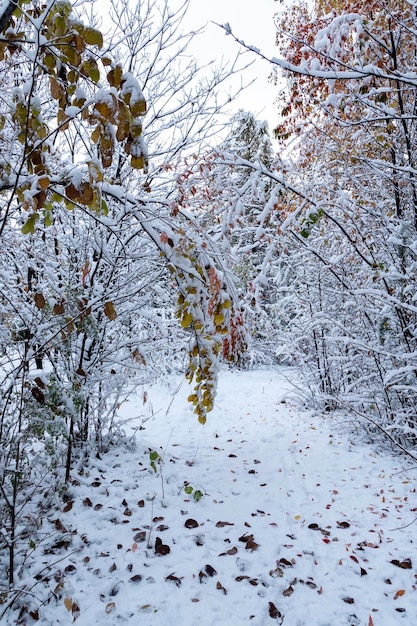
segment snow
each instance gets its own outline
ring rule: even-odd
[[[30,611],[37,611],[42,626],[75,623],[79,626],[124,624],[128,625],[165,626],[173,621],[182,626],[253,625],[283,624],[287,626],[385,626],[417,624],[417,592],[415,542],[417,507],[414,466],[409,460],[365,442],[363,432],[347,418],[316,414],[301,409],[294,394],[299,383],[294,370],[284,368],[276,370],[228,371],[221,373],[216,406],[205,427],[200,426],[185,399],[191,390],[184,382],[173,398],[166,386],[152,386],[120,409],[127,437],[108,451],[74,468],[66,502],[43,522],[44,539],[26,562],[26,578],[18,583],[32,590]],[[0,623],[14,625],[17,613],[6,613]],[[198,502],[183,489],[187,486],[204,495]],[[150,451],[158,452],[153,472]],[[175,379],[172,389],[182,381]]]

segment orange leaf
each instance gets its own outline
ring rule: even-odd
[[[397,591],[394,597],[394,600],[398,598],[399,597],[403,596],[405,594],[405,590],[403,589]]]
[[[135,552],[136,551],[138,546],[137,547],[137,543],[133,543],[132,546],[132,552]]]

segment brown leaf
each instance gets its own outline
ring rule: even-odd
[[[139,574],[137,574],[133,576],[129,579],[129,582],[137,583],[141,581],[142,580],[142,576]]]
[[[34,295],[34,299],[35,305],[38,309],[42,309],[46,306],[46,302],[44,297],[41,293],[37,293]]]
[[[158,536],[155,541],[155,553],[159,555],[164,556],[170,553],[170,547],[162,542],[162,541]]]
[[[395,559],[390,561],[392,564],[400,568],[405,569],[412,569],[412,562],[410,558],[408,558],[401,562]]]
[[[283,570],[279,567],[275,568],[277,569],[271,570],[270,569],[269,575],[274,578],[279,577],[283,577]]]
[[[212,577],[217,573],[216,570],[210,565],[208,563],[205,567],[205,572],[211,577]]]
[[[91,498],[86,497],[83,501],[83,505],[85,506],[92,507],[93,505],[91,500],[89,499]]]
[[[286,597],[287,597],[291,596],[294,591],[293,587],[290,585],[288,588],[283,591],[283,595]]]
[[[106,605],[105,610],[106,614],[110,614],[111,612],[115,610],[116,606],[117,605],[113,602],[111,602]]]
[[[273,602],[269,602],[269,616],[273,619],[278,619],[282,617],[282,615]]]
[[[193,519],[190,518],[185,521],[185,524],[184,524],[187,529],[193,529],[199,527],[199,525],[197,521]]]
[[[89,205],[93,201],[94,195],[93,189],[88,183],[83,182],[78,189],[71,183],[65,188],[66,195],[68,199],[79,203],[85,205]]]
[[[277,562],[277,566],[278,565],[286,567],[293,567],[293,563],[284,558],[282,558]]]
[[[114,303],[109,301],[105,303],[104,308],[104,312],[107,318],[112,321],[116,319],[117,317],[117,313],[114,307]]]
[[[337,522],[337,527],[341,529],[346,529],[350,527],[350,524],[348,522],[344,521],[340,522]]]
[[[308,525],[308,529],[315,530],[321,530],[319,525],[315,523],[312,523]]]
[[[398,590],[394,596],[394,600],[395,600],[399,597],[403,596],[405,594],[405,590],[403,589],[399,589],[401,590]]]
[[[52,308],[53,315],[59,315],[64,314],[65,310],[65,308],[63,304],[61,303],[57,303],[53,306],[53,310]]]
[[[219,521],[216,523],[216,527],[221,528],[227,526],[232,526],[235,524],[225,521]]]
[[[172,573],[166,577],[165,580],[167,580],[175,582],[176,586],[179,587],[181,586],[182,582],[182,578],[180,578],[174,575],[174,573]]]
[[[43,404],[45,404],[45,397],[42,391],[37,387],[33,387],[31,390],[32,395],[38,403]]]
[[[64,600],[64,605],[67,610],[70,611],[72,610],[73,602],[71,598],[70,597],[66,597]]]
[[[137,506],[140,508],[142,508],[146,505],[145,504],[144,500],[140,500],[137,502]]]
[[[198,575],[199,577],[200,585],[203,581],[203,579],[207,578],[207,574],[202,571],[200,571]]]
[[[238,551],[238,548],[236,547],[232,547],[232,548],[223,553],[220,553],[219,556],[231,555],[235,555]]]
[[[241,535],[243,536],[239,537],[239,541],[247,543],[245,542],[247,542],[255,540],[253,534],[249,534],[251,535]]]
[[[350,604],[354,604],[354,602],[355,602],[353,598],[349,597],[344,597],[343,600],[345,603]]]
[[[224,593],[224,595],[227,595],[227,591],[226,590],[223,586],[220,581],[217,581],[216,586],[216,587],[218,590],[222,590]]]

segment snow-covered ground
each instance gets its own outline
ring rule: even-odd
[[[388,626],[417,624],[417,521],[416,468],[410,461],[367,447],[343,420],[304,412],[291,397],[290,370],[222,373],[216,405],[205,426],[199,425],[186,401],[189,389],[185,383],[172,401],[166,389],[153,387],[144,406],[141,398],[123,410],[131,428],[139,427],[151,405],[155,414],[135,435],[136,444],[114,448],[82,469],[74,468],[73,477],[80,485],[71,487],[70,500],[44,524],[45,544],[36,547],[37,560],[23,583],[32,588],[31,618],[28,614],[22,623],[65,624],[112,626],[119,624],[147,626],[226,626],[283,624],[287,626]],[[3,617],[3,624],[16,624],[16,611]]]

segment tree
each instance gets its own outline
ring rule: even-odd
[[[281,334],[282,352],[310,373],[309,385],[323,406],[347,406],[386,429],[402,443],[413,444],[415,439],[416,355],[415,260],[414,247],[416,222],[414,137],[416,124],[414,62],[416,10],[413,2],[352,2],[346,3],[315,2],[311,11],[307,3],[291,7],[279,18],[277,42],[282,57],[271,60],[285,77],[287,88],[280,97],[281,114],[275,135],[281,142],[282,163],[279,172],[268,172],[252,163],[255,180],[264,175],[277,183],[276,202],[272,209],[280,223],[278,236],[273,245],[280,245],[286,257],[277,264],[277,283],[282,294],[282,309],[287,318],[286,332]]]
[[[195,385],[189,397],[202,424],[214,401],[219,355],[234,315],[236,295],[213,242],[209,244],[191,219],[178,211],[177,162],[180,150],[191,151],[208,138],[203,129],[215,126],[215,116],[222,107],[215,91],[234,67],[217,70],[204,84],[194,63],[175,69],[173,63],[188,41],[177,29],[188,2],[183,3],[180,15],[170,10],[167,2],[142,4],[138,22],[130,8],[113,6],[117,23],[108,41],[96,26],[83,23],[68,0],[54,0],[44,3],[22,1],[2,14],[3,30],[0,42],[0,79],[2,86],[0,121],[1,168],[0,183],[1,290],[0,321],[2,400],[0,410],[1,521],[8,530],[2,537],[3,548],[8,550],[8,580],[12,586],[18,568],[28,557],[25,540],[36,541],[36,521],[64,481],[70,481],[75,457],[101,447],[119,430],[116,419],[119,403],[140,383],[161,371],[161,358],[154,346],[161,346],[167,360],[183,349],[188,355],[188,379]]]

